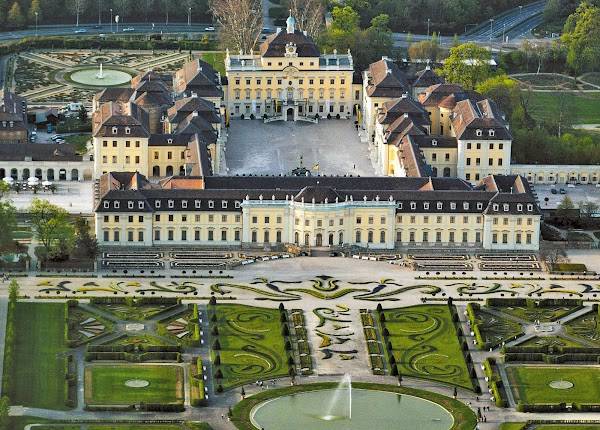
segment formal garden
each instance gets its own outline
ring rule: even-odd
[[[221,391],[260,380],[265,380],[287,376],[295,372],[295,367],[291,352],[290,331],[286,313],[278,309],[261,308],[234,304],[215,304],[209,305],[209,313],[213,375],[217,385],[217,390]]]
[[[443,305],[421,305],[403,308],[381,310],[377,311],[380,326],[384,339],[386,352],[392,374],[434,380],[452,385],[463,387],[470,390],[477,389],[472,380],[474,371],[470,356],[465,342],[462,338],[463,334],[458,324],[459,319],[455,309],[451,306]]]
[[[74,101],[91,100],[94,94],[103,88],[110,87],[128,86],[131,78],[141,71],[153,70],[159,73],[172,74],[183,66],[189,59],[189,53],[178,50],[170,51],[88,50],[41,50],[25,52],[16,55],[10,63],[12,69],[7,75],[12,77],[15,91],[26,98],[29,103],[64,103]],[[224,53],[220,52],[207,52],[200,55],[208,62],[217,66],[223,72]],[[101,78],[97,77],[100,73],[100,64],[102,64]]]

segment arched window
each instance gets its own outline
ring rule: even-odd
[[[180,166],[179,173],[180,176],[185,176],[185,168],[184,166]]]
[[[35,170],[35,177],[41,180],[42,178],[42,169],[38,168],[36,169]]]
[[[368,243],[373,243],[374,239],[374,236],[373,231],[368,231]]]
[[[18,170],[16,168],[12,168],[14,169],[11,169],[11,177],[15,180],[19,179],[18,178]]]
[[[355,236],[355,242],[357,243],[361,243],[362,239],[361,241],[361,231],[359,230],[357,230]]]
[[[343,232],[340,232],[339,235],[338,243],[340,246],[343,245],[344,241],[344,237]]]
[[[160,175],[160,166],[153,166],[152,172],[152,176],[155,177],[159,177]]]
[[[53,181],[55,178],[54,173],[54,169],[48,169],[47,172],[47,180],[49,181]]]
[[[438,175],[438,171],[437,167],[432,167],[432,177],[437,177]]]
[[[264,241],[262,242],[266,243],[270,243],[270,238],[269,231],[264,231]]]
[[[381,230],[383,231],[380,231],[380,243],[382,243],[382,244],[386,242],[386,234],[385,230]]]
[[[173,176],[173,166],[167,166],[166,169],[166,176]]]
[[[299,233],[297,232],[295,232],[294,237],[294,243],[297,245],[299,245]]]
[[[30,176],[30,170],[28,168],[24,168],[22,172],[22,178],[23,180],[27,180]]]
[[[310,235],[307,233],[306,232],[304,239],[304,244],[305,246],[309,246],[310,244]]]
[[[450,177],[450,169],[449,167],[445,167],[443,171],[443,176],[446,177]]]
[[[79,173],[77,169],[72,169],[71,176],[71,180],[74,181],[78,181],[79,179]]]

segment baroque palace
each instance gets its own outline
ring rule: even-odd
[[[361,247],[371,249],[393,249],[397,247],[469,247],[493,250],[538,250],[541,213],[527,179],[512,172],[510,162],[511,138],[509,126],[493,101],[455,85],[446,84],[429,68],[409,77],[386,57],[356,78],[351,54],[322,54],[309,36],[295,29],[295,20],[289,17],[286,30],[278,30],[261,45],[259,54],[226,54],[224,77],[199,58],[188,63],[172,77],[150,71],[133,78],[130,88],[109,88],[94,96],[93,109],[94,175],[98,182],[95,233],[101,246],[207,246],[280,247],[294,244],[300,247]],[[274,176],[221,176],[228,118],[317,122],[325,118],[354,118],[359,124],[380,177]]]

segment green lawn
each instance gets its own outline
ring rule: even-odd
[[[517,400],[526,404],[571,402],[578,403],[600,403],[600,368],[584,366],[573,367],[563,366],[510,366],[506,368],[510,386]],[[549,386],[550,383],[558,380],[568,381],[574,384],[572,388],[566,389],[554,389]]]
[[[586,347],[582,343],[574,342],[568,339],[557,336],[545,336],[543,337],[535,337],[528,340],[524,342],[519,344],[518,346],[543,346],[566,347]]]
[[[130,405],[143,403],[175,403],[182,402],[184,397],[183,388],[183,371],[181,367],[170,365],[92,365],[85,368],[85,399],[87,405]],[[132,388],[125,385],[127,381],[138,379],[150,382],[149,386],[142,388]]]
[[[224,65],[225,57],[225,52],[206,52],[202,54],[202,59],[211,65],[216,71],[220,72],[222,76],[225,76],[225,63]]]
[[[66,309],[65,304],[55,303],[28,303],[20,302],[16,304],[15,321],[15,334],[14,365],[11,371],[11,391],[10,396],[12,404],[51,409],[65,409],[66,395],[65,375],[66,371],[66,356],[65,333]]]
[[[552,271],[565,272],[586,272],[587,268],[585,264],[571,263],[556,263],[551,266]]]
[[[600,93],[569,93],[564,95],[566,108],[570,112],[571,120],[574,124],[595,124],[600,122]],[[550,92],[546,93],[536,92],[530,92],[530,99],[529,110],[533,117],[538,120],[547,120],[556,116],[556,112],[559,110],[560,98],[560,94]]]
[[[220,351],[213,351],[213,355],[220,352],[221,362],[220,370],[223,374],[222,386],[226,389],[260,380],[284,376],[288,375],[287,356],[285,349],[284,339],[281,333],[280,313],[278,309],[269,309],[240,305],[218,304],[217,309],[217,322],[219,333],[218,339],[221,347]],[[211,336],[213,348],[216,336]]]
[[[400,374],[435,380],[469,389],[473,388],[464,359],[448,306],[444,305],[420,305],[404,308],[385,310],[385,326],[390,334],[389,339],[392,343],[394,355]]]
[[[522,430],[526,427],[526,423],[511,423],[505,422],[507,423],[502,423],[499,428],[499,430]]]
[[[187,422],[182,424],[105,424],[88,424],[84,425],[72,424],[62,424],[58,423],[36,427],[35,430],[80,430],[84,429],[89,430],[174,430],[211,430],[212,428],[209,424],[198,422]],[[31,424],[43,424],[49,421],[30,417],[15,417],[11,422],[11,430],[23,430],[26,425]]]
[[[534,430],[600,430],[600,424],[596,425],[571,425],[566,424],[562,425],[544,425],[536,426]]]

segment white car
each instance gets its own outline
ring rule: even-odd
[[[215,28],[216,27],[210,26],[209,27],[205,27],[204,31],[208,32],[212,32],[216,31]]]
[[[86,33],[87,31],[86,29],[80,28],[82,29],[77,29],[73,32],[77,34]]]
[[[132,27],[127,27],[122,30],[124,32],[132,32],[136,30]]]

